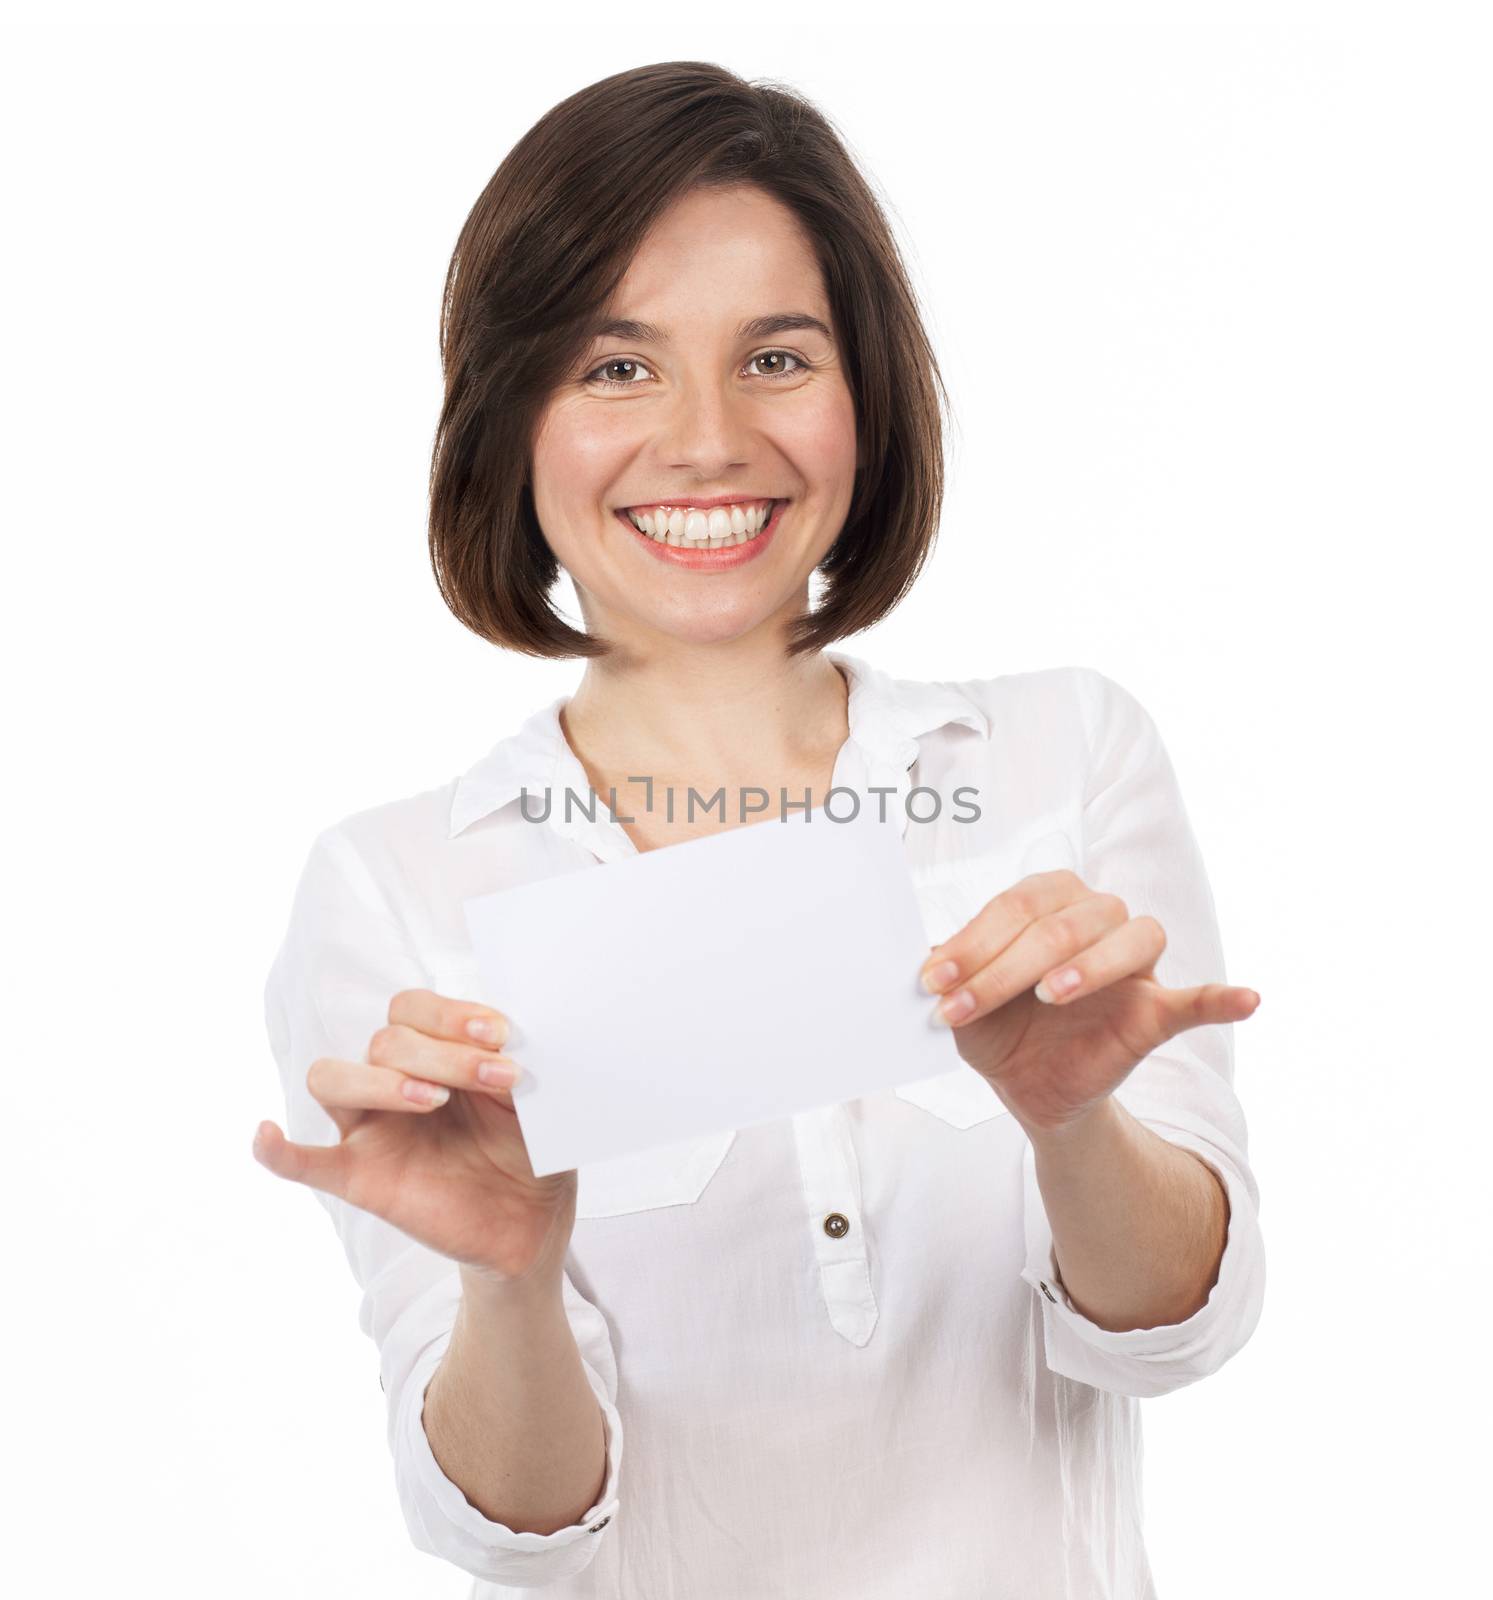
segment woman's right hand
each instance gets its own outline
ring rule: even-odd
[[[387,1025],[373,1034],[363,1063],[321,1057],[310,1065],[306,1085],[340,1129],[341,1142],[333,1147],[290,1143],[274,1122],[261,1122],[254,1141],[254,1157],[279,1176],[320,1189],[379,1216],[484,1280],[505,1284],[523,1281],[558,1285],[574,1222],[578,1177],[576,1170],[536,1178],[512,1102],[511,1085],[520,1068],[500,1051],[508,1030],[507,1019],[489,1007],[417,989],[399,992],[390,1002]],[[485,1084],[478,1074],[483,1069],[508,1070],[508,1084]]]

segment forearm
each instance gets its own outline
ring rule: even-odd
[[[1227,1235],[1229,1212],[1227,1194],[1214,1172],[1192,1152],[1170,1143],[1140,1123],[1110,1095],[1072,1129],[1057,1134],[1031,1131],[1036,1171],[1063,1284],[1078,1312],[1109,1332],[1167,1325],[1185,1320],[1203,1306],[1217,1278]]]
[[[437,1464],[479,1512],[517,1532],[551,1533],[575,1523],[595,1503],[606,1477],[605,1423],[563,1308],[560,1286],[513,1292],[464,1275],[462,1301],[449,1345],[424,1397],[423,1425]]]

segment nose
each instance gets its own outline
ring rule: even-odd
[[[750,397],[735,392],[729,380],[697,379],[681,384],[670,400],[660,437],[655,442],[661,458],[671,470],[686,472],[705,482],[715,481],[747,466],[750,456]]]

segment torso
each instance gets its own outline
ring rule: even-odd
[[[821,807],[833,783],[839,756],[849,738],[849,677],[836,665],[844,697],[827,717],[822,710],[806,717],[796,731],[800,742],[793,758],[783,759],[783,766],[766,777],[759,771],[714,771],[706,778],[652,771],[650,783],[629,781],[649,767],[634,763],[610,772],[579,751],[563,709],[560,716],[561,730],[603,806],[611,806],[620,827],[639,853],[787,815],[789,819],[803,816],[806,799],[811,807]],[[724,789],[724,804],[706,804],[719,789]],[[767,791],[765,802],[762,794],[742,794],[755,788]],[[743,804],[761,807],[742,815]],[[691,787],[697,796],[691,805]]]
[[[838,750],[810,765],[769,779],[758,776],[739,780],[693,781],[696,799],[692,809],[690,803],[691,780],[656,775],[653,779],[651,801],[648,786],[599,773],[584,763],[593,788],[604,804],[612,803],[611,789],[615,786],[615,809],[619,825],[640,853],[761,821],[775,820],[783,809],[781,791],[786,789],[790,819],[801,815],[806,789],[815,807],[822,806],[833,781]],[[755,786],[768,792],[765,810],[749,812],[743,822],[741,792]],[[720,803],[708,810],[705,803],[720,787],[725,789],[724,820]],[[748,795],[748,804],[762,804],[761,795]]]

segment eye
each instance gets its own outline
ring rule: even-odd
[[[613,357],[606,360],[585,374],[585,381],[611,387],[643,387],[645,383],[637,381],[636,373],[649,374],[649,369],[640,362],[632,358]],[[775,381],[790,377],[808,369],[810,364],[801,357],[789,351],[776,349],[758,353],[747,361],[748,368],[759,362],[775,361],[780,364],[779,370],[755,374],[770,381]],[[611,368],[626,369],[630,375],[621,377],[602,376]],[[793,363],[792,367],[780,366],[784,362]]]
[[[594,381],[609,386],[617,387],[640,386],[627,378],[618,379],[597,376],[610,368],[614,367],[648,371],[642,364],[629,358],[610,358],[586,374],[587,381]]]
[[[771,350],[754,355],[748,362],[749,367],[752,363],[774,359],[780,361],[789,361],[797,364],[796,368],[760,374],[771,379],[775,379],[793,375],[798,370],[805,369],[808,365],[803,359],[792,353],[785,350]]]

